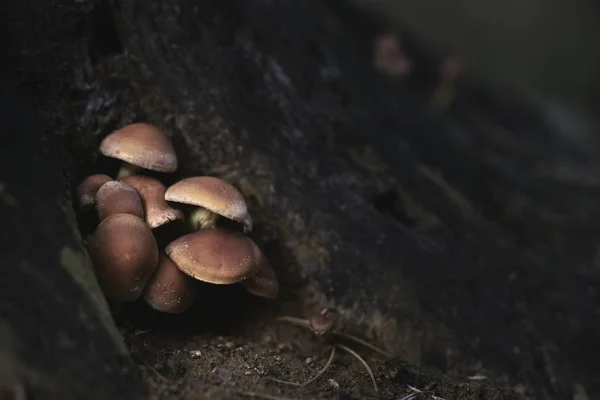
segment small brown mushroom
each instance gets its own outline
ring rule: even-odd
[[[242,224],[246,233],[252,229],[252,221],[245,201],[242,195],[234,186],[219,178],[208,176],[200,176],[195,177],[186,178],[174,184],[168,188],[165,194],[165,199],[169,201],[192,205],[200,207],[190,215],[190,222],[194,229],[211,228],[215,226],[217,215],[224,217]]]
[[[136,300],[141,294],[146,284],[156,269],[159,256],[156,241],[151,230],[142,219],[134,215],[121,213],[111,215],[100,223],[88,242],[88,249],[95,268],[97,278],[107,297],[111,300],[117,302],[128,302]]]
[[[121,181],[131,186],[137,191],[141,198],[143,203],[145,214],[145,218],[148,225],[153,229],[172,221],[183,219],[183,213],[179,210],[170,207],[165,198],[166,187],[158,180],[147,176],[139,175],[132,175],[121,179]]]
[[[334,327],[334,317],[332,314],[331,310],[326,308],[322,310],[319,314],[314,315],[309,318],[309,326],[315,335],[320,336],[332,332]]]
[[[153,125],[145,123],[133,123],[113,132],[103,139],[100,145],[100,151],[105,156],[122,160],[124,163],[117,175],[117,179],[131,175],[141,168],[161,172],[174,172],[177,168],[177,158],[174,149],[170,140],[163,132]]]
[[[161,253],[157,269],[148,282],[143,292],[143,298],[151,307],[158,311],[168,313],[181,313],[188,309],[195,300],[197,292],[197,286],[195,281],[189,276],[177,268],[171,259],[166,255]]]
[[[81,210],[94,206],[96,194],[100,188],[107,182],[113,180],[110,176],[103,174],[94,174],[85,178],[77,187],[76,192],[78,208]]]
[[[182,236],[167,245],[165,251],[179,269],[194,278],[206,282],[216,284],[235,284],[248,278],[259,272],[261,260],[261,253],[257,246],[249,237],[219,228],[201,230]]]
[[[118,181],[109,181],[102,186],[98,191],[96,195],[95,205],[99,221],[102,221],[112,214],[125,213],[134,215],[140,218],[144,218],[144,210],[142,200],[136,190],[126,183]]]
[[[411,71],[412,67],[412,64],[405,53],[400,38],[395,34],[387,33],[376,37],[374,41],[374,50],[373,54],[374,58],[374,65],[376,69],[390,76],[398,78],[406,78]]]
[[[257,296],[263,297],[274,301],[277,298],[279,290],[279,284],[275,272],[264,255],[261,255],[260,260],[260,269],[256,274],[245,280],[240,283],[245,287],[247,291]]]

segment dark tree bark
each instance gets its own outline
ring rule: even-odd
[[[0,398],[5,399],[23,399],[16,394],[23,393],[32,399],[131,399],[142,398],[140,390],[135,385],[134,369],[123,340],[113,321],[103,295],[93,275],[90,262],[77,229],[69,194],[68,174],[64,176],[59,159],[61,151],[52,140],[46,140],[42,134],[43,127],[10,84],[5,81],[1,84],[0,115],[3,131],[0,140],[0,167],[3,171],[0,187],[0,211],[2,216],[0,286]]]
[[[432,394],[446,398],[519,398],[504,387],[540,397],[573,398],[574,392],[600,396],[597,336],[600,332],[596,244],[599,234],[598,182],[593,179],[598,152],[557,134],[526,101],[492,94],[472,79],[462,84],[453,107],[441,114],[426,102],[435,83],[436,58],[406,35],[418,73],[409,85],[378,75],[371,63],[372,37],[386,29],[373,18],[337,2],[122,0],[117,3],[56,1],[51,5],[41,1],[9,1],[12,78],[37,107],[46,128],[24,125],[28,117],[21,118],[3,134],[1,203],[3,219],[2,318],[24,348],[15,357],[55,383],[51,389],[36,380],[27,381],[39,398],[79,398],[88,390],[99,398],[135,398],[136,384],[122,368],[130,365],[96,284],[67,199],[72,188],[87,172],[114,172],[114,165],[98,157],[97,146],[102,137],[118,126],[140,120],[153,122],[171,135],[181,161],[177,176],[212,174],[233,182],[249,200],[256,227],[251,236],[261,245],[283,282],[279,311],[305,313],[333,305],[345,319],[347,331],[361,333],[398,355],[397,359],[378,365],[375,371],[384,397],[400,398],[411,392],[406,385],[429,387]],[[220,386],[193,373],[203,365],[180,361],[187,371],[178,376],[189,390]],[[164,331],[151,350],[180,351],[188,341]],[[231,367],[247,393],[271,389]],[[367,395],[369,382],[356,372],[360,385],[344,393],[359,399]],[[490,385],[478,385],[459,377],[485,374]],[[3,111],[16,119],[11,94]],[[439,370],[448,376],[418,370],[406,363]],[[210,398],[233,398],[226,389]],[[259,329],[271,329],[274,320],[268,318]],[[142,339],[131,338],[133,348],[140,348]],[[256,361],[268,366],[269,357]]]

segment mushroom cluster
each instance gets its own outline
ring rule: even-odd
[[[102,140],[99,150],[104,156],[120,160],[122,164],[115,179],[105,174],[95,174],[87,177],[77,187],[76,198],[80,212],[94,212],[97,222],[94,232],[86,240],[97,278],[107,298],[116,303],[131,302],[141,298],[157,311],[168,313],[181,313],[190,307],[196,297],[198,289],[197,281],[220,285],[241,284],[252,294],[274,300],[278,294],[278,283],[275,273],[264,255],[252,239],[244,234],[252,231],[252,221],[244,197],[235,187],[220,178],[209,176],[197,176],[185,178],[168,187],[152,174],[177,171],[177,157],[169,138],[155,126],[145,123],[135,123],[116,130]],[[157,229],[175,221],[187,222],[188,230],[162,247],[156,236]],[[239,230],[223,228],[218,223],[221,219],[239,226]]]

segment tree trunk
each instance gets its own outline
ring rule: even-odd
[[[0,187],[0,209],[3,225],[0,235],[2,259],[0,273],[0,399],[23,399],[16,394],[24,392],[31,399],[142,399],[140,389],[132,385],[135,378],[134,369],[123,340],[113,321],[103,295],[94,277],[89,259],[81,240],[70,200],[69,174],[62,170],[60,160],[66,161],[68,156],[57,147],[54,138],[42,136],[42,126],[8,82],[3,80],[0,107],[3,133],[0,139],[0,167],[3,171]]]
[[[74,185],[91,172],[115,173],[116,165],[98,155],[99,140],[115,128],[134,121],[151,121],[172,136],[181,167],[170,179],[199,174],[219,176],[233,183],[248,198],[255,226],[251,235],[266,253],[281,280],[281,297],[274,309],[232,292],[239,304],[224,306],[249,333],[236,336],[259,357],[235,353],[265,372],[245,374],[243,362],[226,366],[238,385],[229,388],[209,377],[222,370],[224,352],[217,336],[190,337],[164,328],[147,336],[126,336],[137,362],[159,364],[162,374],[178,383],[178,393],[205,393],[208,398],[232,398],[236,392],[277,394],[279,389],[260,380],[261,375],[312,374],[300,354],[290,355],[289,365],[273,364],[272,343],[257,342],[257,332],[273,332],[275,316],[287,311],[304,315],[326,306],[336,307],[345,322],[345,330],[366,337],[399,357],[373,366],[384,398],[403,398],[413,385],[443,398],[520,398],[511,389],[541,398],[573,398],[575,393],[599,396],[599,332],[598,267],[595,260],[599,224],[597,150],[558,134],[524,100],[492,94],[472,78],[462,82],[451,108],[438,111],[427,102],[436,83],[437,60],[418,41],[403,33],[415,63],[416,76],[406,84],[378,73],[372,66],[372,40],[386,28],[342,2],[304,1],[289,2],[255,1],[122,0],[114,4],[98,1],[9,1],[12,78],[40,113],[44,128],[32,124],[10,93],[5,96],[6,121],[15,120],[3,134],[1,207],[3,218],[2,321],[20,344],[7,365],[27,365],[32,375],[15,374],[39,398],[135,398],[139,395],[124,348],[92,273],[68,198]],[[340,390],[351,398],[365,398],[371,390],[364,372],[346,365],[335,367]],[[256,303],[267,317],[254,315],[249,323],[236,309],[252,314]],[[190,346],[203,346],[201,359],[189,359]],[[325,391],[328,379],[322,379],[311,389]],[[486,376],[484,385],[461,377]],[[176,321],[186,327],[190,312]]]

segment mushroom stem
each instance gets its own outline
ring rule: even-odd
[[[451,57],[442,62],[438,85],[433,93],[431,102],[441,108],[448,108],[452,103],[456,95],[458,81],[464,73],[464,67],[462,61],[458,58]]]
[[[442,108],[446,108],[450,106],[455,96],[455,89],[454,85],[450,82],[442,82],[435,90],[432,96],[431,103],[435,106]]]
[[[277,383],[285,384],[294,386],[299,387],[304,387],[315,381],[317,379],[329,368],[333,361],[335,353],[336,346],[332,346],[329,358],[323,368],[316,373],[313,377],[302,383],[295,382],[291,381],[283,380],[271,377],[266,377],[266,379],[273,381]]]
[[[364,346],[387,357],[393,357],[393,355],[378,347],[356,336],[342,332],[337,330],[333,330],[333,326],[327,331],[323,333],[328,334],[340,337]],[[279,321],[286,322],[303,328],[310,329],[314,334],[315,332],[314,328],[311,325],[311,321],[314,317],[310,319],[305,319],[296,317],[288,316],[281,316],[276,319]],[[316,314],[320,316],[324,314]]]
[[[198,207],[190,214],[189,218],[189,222],[193,230],[208,229],[215,227],[218,216],[217,214],[203,207]]]
[[[117,174],[117,180],[136,174],[141,168],[137,166],[127,162],[123,162]]]
[[[298,318],[299,317],[285,316],[281,316],[277,318],[278,321],[282,321],[290,323],[297,326],[310,329],[310,323],[308,319]]]
[[[341,344],[336,344],[337,347],[345,351],[359,361],[364,367],[368,373],[371,379],[375,392],[378,392],[378,387],[373,373],[370,367],[366,361],[357,353],[353,350],[348,347]]]

